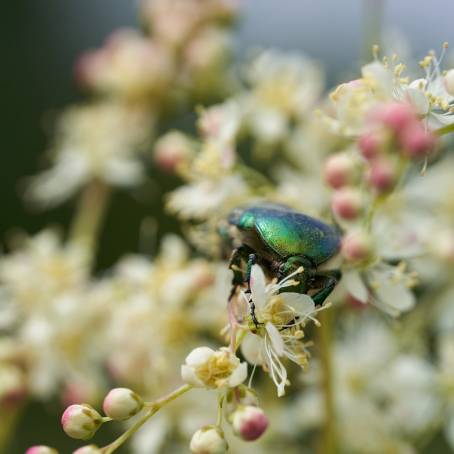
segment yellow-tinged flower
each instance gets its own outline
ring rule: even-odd
[[[252,322],[248,328],[248,332],[242,344],[242,353],[251,364],[260,364],[270,375],[277,388],[278,396],[283,396],[285,392],[285,387],[288,383],[286,369],[281,359],[286,357],[302,367],[307,364],[307,350],[301,340],[304,336],[303,328],[308,319],[317,322],[312,315],[322,308],[316,309],[312,299],[309,295],[289,292],[279,293],[280,289],[296,284],[292,279],[301,269],[291,274],[279,282],[273,281],[266,285],[265,276],[259,265],[253,265],[251,275],[251,298],[255,305],[255,317],[260,324],[257,328]],[[242,293],[244,300],[249,304],[250,302],[245,293]]]
[[[186,357],[185,364],[181,366],[181,373],[183,380],[187,383],[196,387],[216,388],[229,387],[235,387],[242,383],[247,377],[247,363],[241,363],[239,359],[226,348],[222,348],[216,351],[208,347],[199,347],[195,349]]]

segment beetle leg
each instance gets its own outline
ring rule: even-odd
[[[251,318],[256,328],[261,324],[257,319],[255,313],[255,304],[252,298],[251,285],[250,286],[252,266],[256,263],[256,255],[252,252],[248,257],[247,267],[246,274],[246,278],[247,288],[245,292],[248,296],[248,300],[249,304]]]
[[[279,281],[293,272],[297,271],[300,267],[304,268],[302,272],[294,276],[293,280],[297,282],[297,284],[293,286],[289,286],[281,288],[280,293],[287,292],[306,293],[308,289],[308,282],[315,274],[315,267],[310,259],[302,255],[298,256],[293,256],[289,258],[283,263],[281,265],[279,271]]]
[[[244,283],[244,274],[241,265],[242,260],[246,260],[250,251],[249,247],[241,246],[233,250],[230,258],[228,267],[232,270],[233,274],[232,281],[232,288],[228,300],[229,302],[235,294],[238,287]]]
[[[327,270],[329,271],[320,272],[316,274],[315,278],[322,278],[324,282],[322,288],[312,295],[312,298],[316,306],[322,305],[326,299],[331,293],[334,289],[341,277],[341,270]]]

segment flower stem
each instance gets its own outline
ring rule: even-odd
[[[450,124],[445,126],[438,129],[434,131],[436,135],[441,136],[445,135],[449,133],[454,132],[454,123],[452,123]]]
[[[70,237],[71,241],[80,245],[84,248],[87,254],[90,266],[95,256],[97,239],[102,222],[107,208],[110,192],[108,186],[97,180],[92,180],[83,190],[78,202],[77,211],[71,228]]]
[[[221,427],[223,414],[224,395],[223,394],[219,396],[218,401],[218,409],[216,426]]]
[[[319,329],[319,336],[320,356],[322,371],[322,378],[325,418],[325,423],[323,437],[320,446],[320,452],[324,454],[334,454],[338,452],[337,441],[337,424],[334,398],[333,379],[332,354],[331,348],[332,344],[332,310],[326,310],[321,312],[320,317],[321,326]]]
[[[187,384],[178,388],[169,394],[153,402],[147,403],[146,406],[147,410],[143,416],[137,421],[125,432],[119,437],[111,443],[101,449],[102,454],[111,454],[128,440],[133,435],[155,414],[164,406],[190,390],[192,386]]]

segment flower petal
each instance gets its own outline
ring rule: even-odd
[[[272,347],[277,355],[279,356],[283,356],[285,347],[285,345],[281,335],[278,330],[272,323],[268,322],[269,323],[266,323],[265,327],[270,339]]]
[[[263,360],[261,356],[262,345],[263,339],[257,335],[250,333],[248,333],[241,344],[241,351],[243,355],[247,362],[254,365],[257,364],[261,364]]]
[[[182,365],[181,368],[181,374],[182,380],[186,383],[196,387],[205,387],[205,385],[197,376],[194,368],[191,367],[186,365]]]
[[[285,304],[289,306],[293,309],[300,315],[304,316],[304,317],[314,312],[315,310],[315,303],[309,295],[290,292],[286,292],[279,295],[285,303]]]
[[[359,272],[355,270],[351,270],[344,273],[343,278],[344,284],[347,290],[354,298],[363,303],[367,303],[369,298],[369,293],[367,288],[360,276]]]
[[[251,272],[251,284],[252,298],[257,309],[259,310],[265,306],[266,300],[266,283],[265,276],[262,269],[259,265],[253,265]]]
[[[230,376],[228,380],[228,386],[233,387],[240,385],[247,377],[247,362],[243,362],[239,364],[239,365],[233,372]]]
[[[211,348],[207,347],[199,347],[192,350],[185,359],[185,363],[189,366],[194,366],[196,367],[208,361],[211,356],[215,353]]]

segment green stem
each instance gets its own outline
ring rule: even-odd
[[[441,136],[445,135],[449,133],[454,132],[454,123],[447,125],[438,129],[434,131],[436,135]]]
[[[222,409],[223,411],[224,396],[223,394],[219,396],[218,401],[218,409],[216,426],[221,427],[223,414]]]
[[[320,318],[321,326],[319,329],[319,336],[320,358],[322,370],[322,379],[325,417],[325,424],[323,432],[323,437],[320,446],[320,452],[323,454],[334,454],[338,452],[338,445],[336,413],[335,408],[333,380],[332,349],[332,310],[321,311]]]
[[[90,266],[93,261],[96,251],[96,245],[99,232],[107,207],[110,193],[109,188],[102,182],[95,180],[87,185],[83,190],[78,202],[77,211],[71,228],[70,237],[71,241],[81,245],[86,251]]]
[[[7,448],[11,440],[12,435],[16,428],[23,411],[24,405],[13,406],[9,409],[5,404],[5,408],[0,409],[0,452],[7,452]]]
[[[137,421],[125,432],[119,437],[111,443],[101,449],[102,454],[111,454],[128,440],[133,435],[155,414],[164,406],[184,394],[193,387],[190,385],[184,385],[169,394],[154,402],[147,403],[146,406],[148,409],[144,415]]]

